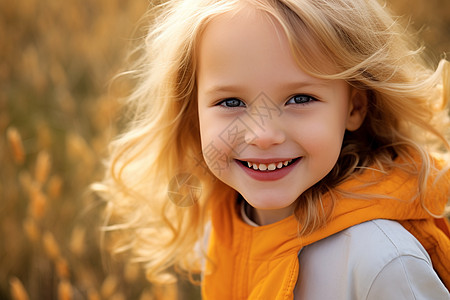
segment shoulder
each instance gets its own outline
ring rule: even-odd
[[[398,222],[378,219],[356,225],[302,249],[299,256],[300,270],[296,293],[307,296],[298,299],[324,299],[328,298],[355,299],[450,299],[447,291],[433,270],[429,256],[420,243],[405,229]],[[435,294],[433,290],[442,297],[433,298]]]
[[[389,220],[378,219],[362,223],[351,227],[327,239],[323,240],[323,246],[332,245],[349,248],[350,253],[359,255],[351,258],[361,262],[361,267],[368,267],[372,268],[377,265],[383,266],[392,260],[402,256],[411,256],[427,262],[431,264],[430,259],[426,251],[414,236],[410,233],[397,222]],[[363,262],[370,260],[366,265]],[[315,246],[322,247],[319,244]]]

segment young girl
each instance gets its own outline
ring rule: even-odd
[[[402,29],[375,0],[174,0],[157,7],[155,18],[134,73],[138,85],[129,99],[133,119],[125,133],[115,140],[102,190],[109,203],[112,229],[125,231],[115,248],[119,252],[130,251],[136,261],[144,262],[150,281],[159,281],[172,266],[201,274],[203,299],[450,299],[450,227],[443,215],[449,195],[449,166],[440,158],[449,151],[447,100],[449,96],[449,65],[444,59],[434,72],[429,70]]]

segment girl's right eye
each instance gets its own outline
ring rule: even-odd
[[[216,104],[222,106],[229,108],[241,107],[245,107],[246,106],[244,102],[236,98],[229,98],[223,100]]]

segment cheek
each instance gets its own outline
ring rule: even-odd
[[[212,113],[210,114],[206,113],[202,115],[199,115],[200,121],[200,130],[202,146],[204,148],[213,143],[217,148],[221,149],[224,153],[238,155],[247,145],[245,138],[249,128],[244,119],[237,117],[221,117]]]
[[[211,125],[211,121],[212,121],[208,114],[207,114],[201,109],[200,108],[198,113],[199,117],[199,123],[201,142],[202,148],[203,148],[209,143],[210,143],[213,138],[215,134],[214,132],[215,128]]]
[[[199,113],[200,123],[200,130],[202,153],[204,159],[208,167],[215,175],[220,177],[222,171],[229,167],[229,160],[230,148],[224,142],[222,137],[224,129],[222,124],[216,120],[214,120],[208,116],[204,116]]]
[[[309,131],[307,136],[303,137],[305,142],[302,145],[306,153],[305,165],[307,168],[309,174],[315,183],[319,180],[323,179],[333,168],[335,166],[340,154],[342,145],[343,133],[341,130],[332,130],[325,126],[316,126]]]
[[[309,156],[314,157],[323,162],[329,164],[336,161],[340,153],[345,131],[345,126],[343,122],[332,122],[329,117],[323,121],[312,124],[303,130],[301,139],[303,148]]]
[[[222,125],[218,122],[206,115],[205,117],[200,116],[200,132],[202,149],[203,149],[209,146],[207,145],[214,144],[216,147],[223,148],[223,144],[222,146],[220,140],[221,131],[223,131]]]

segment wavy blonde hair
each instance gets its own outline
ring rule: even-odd
[[[213,177],[204,164],[200,142],[196,93],[196,46],[206,25],[216,16],[239,9],[244,2],[269,14],[281,24],[289,40],[294,55],[302,69],[318,78],[343,79],[368,97],[368,109],[364,123],[358,131],[346,133],[340,158],[332,171],[320,182],[304,193],[297,201],[296,215],[300,221],[301,234],[306,234],[324,225],[326,220],[317,209],[321,196],[352,175],[370,165],[377,164],[385,168],[398,167],[394,160],[396,156],[408,156],[413,151],[418,153],[422,160],[421,167],[415,171],[423,188],[432,167],[428,153],[432,151],[449,152],[447,103],[449,95],[449,65],[444,59],[433,72],[421,58],[420,52],[405,31],[378,2],[366,0],[173,0],[158,6],[151,11],[152,22],[144,43],[138,48],[139,57],[130,71],[124,74],[136,80],[135,90],[127,99],[131,119],[124,133],[113,141],[104,180],[94,188],[107,200],[109,221],[106,229],[117,233],[114,251],[130,253],[134,260],[145,264],[149,281],[156,281],[164,271],[174,265],[194,272],[200,270],[198,250],[194,247],[201,240],[210,212],[210,202],[223,198],[236,197],[236,192]],[[170,200],[168,189],[176,175],[189,173],[201,183],[202,192],[190,206],[180,206]],[[330,63],[337,67],[339,73],[327,74],[323,66]]]

